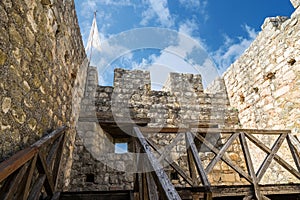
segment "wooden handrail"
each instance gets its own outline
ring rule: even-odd
[[[289,130],[281,130],[261,129],[244,129],[226,128],[197,128],[193,129],[195,130],[199,133],[216,134],[220,134],[218,133],[225,134],[230,134],[239,132],[243,132],[253,134],[258,134],[275,135],[279,135],[285,133],[291,133],[291,131]],[[163,127],[159,128],[155,127],[156,128],[148,127],[139,127],[140,131],[144,133],[173,133],[186,132],[191,131],[191,128],[187,128],[169,127]]]
[[[195,129],[187,128],[175,128],[164,127],[160,128],[142,127],[139,128],[135,127],[134,131],[141,146],[140,149],[147,153],[148,159],[153,162],[149,164],[154,170],[161,171],[161,162],[167,162],[175,171],[181,177],[193,188],[199,187],[200,182],[205,200],[211,200],[213,190],[210,184],[210,180],[208,176],[213,170],[217,163],[224,162],[236,173],[241,177],[248,181],[252,188],[252,191],[248,193],[246,198],[254,197],[259,200],[268,199],[261,189],[262,186],[261,181],[266,172],[270,167],[271,162],[275,161],[288,172],[300,181],[300,143],[298,139],[292,135],[290,130],[278,130],[246,129],[214,128],[199,127]],[[181,145],[182,152],[186,156],[187,166],[184,165],[185,169],[188,167],[188,172],[182,170],[181,166],[176,164],[175,160],[171,160],[169,155],[173,147],[177,145]],[[264,161],[259,164],[257,172],[254,169],[254,164],[250,155],[251,150],[248,144],[250,141],[252,144],[251,148],[259,149],[266,153]],[[214,158],[209,161],[208,165],[204,166],[199,155],[199,150],[196,145],[196,141],[207,148],[214,154]],[[172,138],[168,145],[164,146],[160,146],[154,142],[151,137],[152,133],[173,134]],[[291,152],[296,168],[279,155],[277,155],[278,151],[283,145],[285,140]],[[223,142],[224,144],[219,148],[205,136],[209,134],[225,134],[230,137]],[[230,148],[233,144],[240,149],[240,153],[244,159],[241,163],[235,162],[227,154]],[[259,138],[254,135],[262,135],[271,136],[275,135],[277,138],[272,147],[266,146]],[[173,199],[167,195],[167,189],[160,186],[168,178],[162,178],[156,178],[156,186],[161,189],[159,192],[167,197],[166,199]],[[181,134],[186,134],[185,143],[187,147],[182,147],[182,143],[179,144]],[[137,188],[142,188],[142,195],[149,195],[149,192],[143,193],[146,189],[142,184]],[[139,181],[143,179],[144,175],[148,172],[144,172]],[[168,188],[172,188],[170,185]],[[243,166],[244,164],[247,169]]]
[[[152,170],[152,172],[158,190],[163,199],[166,199],[181,200],[181,199],[175,188],[170,181],[167,175],[160,164],[151,151],[148,143],[139,129],[140,128],[134,127],[133,130],[135,134],[136,135],[143,153],[145,153],[147,159],[146,163],[147,161],[150,165],[150,168],[146,170]],[[148,187],[152,186],[151,185],[148,184]],[[141,164],[145,166],[145,163]],[[147,180],[149,181],[149,177]],[[148,173],[144,174],[147,175],[147,174]]]
[[[0,199],[7,198],[14,193],[18,197],[22,199],[27,199],[28,195],[32,196],[40,194],[40,191],[36,191],[33,186],[33,188],[29,189],[30,183],[32,180],[33,171],[36,169],[40,175],[38,176],[44,177],[43,182],[41,188],[46,183],[46,189],[48,194],[52,195],[55,191],[55,183],[51,181],[56,179],[58,172],[58,167],[51,169],[45,163],[46,156],[48,158],[48,162],[54,162],[56,165],[59,164],[61,157],[61,152],[63,147],[65,135],[63,135],[67,129],[67,126],[62,126],[43,137],[41,139],[30,146],[18,152],[17,153],[1,163],[0,164],[0,184],[4,181],[5,184],[10,185],[17,185],[16,182],[26,182],[26,187],[24,184],[18,188],[18,193],[15,192],[16,188],[7,188],[2,192],[3,188],[0,187]],[[55,151],[45,152],[47,155],[42,154],[44,148],[54,146],[55,143],[60,145],[61,149],[55,148]],[[49,170],[54,170],[53,173],[49,174]],[[6,183],[7,181],[14,183],[12,184]],[[53,156],[52,154],[55,154],[59,156]],[[19,173],[22,171],[22,174]],[[28,171],[28,173],[24,172]],[[10,178],[15,177],[17,178]]]
[[[20,151],[11,157],[7,160],[6,160],[1,163],[0,164],[0,182],[1,182],[13,173],[27,162],[34,157],[38,150],[35,148],[29,147],[25,149]]]

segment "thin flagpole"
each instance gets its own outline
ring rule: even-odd
[[[89,61],[91,62],[92,55],[93,49],[93,45],[94,31],[95,27],[93,27],[92,33],[91,46],[90,57]],[[94,19],[96,19],[96,15],[97,11],[95,11],[94,14]]]

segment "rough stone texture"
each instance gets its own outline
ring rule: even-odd
[[[298,0],[290,0],[292,4],[294,7],[294,8],[298,8],[300,4],[300,1]]]
[[[63,162],[70,166],[70,157],[74,140],[76,120],[78,117],[78,106],[83,93],[80,88],[84,85],[87,62],[83,62],[86,56],[82,42],[73,1],[54,0],[50,1],[24,0],[6,0],[0,2],[0,147],[0,160],[5,159],[19,150],[24,148],[38,140],[42,135],[55,128],[62,125],[66,125],[70,127],[67,136],[65,157]]]
[[[299,37],[300,33],[299,22],[300,17],[299,8],[292,14],[291,18],[283,17],[277,17],[267,18],[262,26],[262,30],[256,39],[240,58],[234,63],[229,68],[223,75],[224,80],[228,94],[230,105],[238,110],[240,121],[242,128],[277,129],[289,129],[294,134],[300,136],[300,63],[300,48]],[[296,181],[283,169],[277,164],[273,162],[272,167],[263,178],[263,183],[270,183],[275,181],[279,183],[288,183]],[[251,150],[256,157],[253,158],[257,169],[259,165],[264,159],[267,156],[250,143]],[[285,142],[284,145],[279,151],[278,155],[284,155],[284,157],[289,163],[293,163],[292,158]],[[271,136],[259,137],[264,143],[271,148],[276,138]],[[295,5],[299,1],[293,1]]]
[[[150,91],[150,73],[146,71],[130,71],[122,69],[115,69],[114,88],[99,86],[98,90],[96,103],[98,115],[110,117],[113,116],[115,121],[129,121],[133,119],[150,118],[150,122],[147,126],[154,127],[188,127],[190,123],[216,123],[223,125],[234,127],[238,122],[237,113],[235,109],[230,108],[225,89],[214,94],[203,92],[202,80],[200,75],[186,74],[171,73],[167,82],[162,91]]]
[[[104,131],[97,121],[114,121],[118,123],[130,122],[134,124],[135,120],[149,119],[148,127],[189,127],[189,124],[204,123],[217,123],[222,126],[231,127],[235,127],[238,123],[237,110],[230,108],[225,89],[219,89],[216,94],[204,93],[202,83],[201,75],[171,73],[163,91],[151,91],[150,78],[150,72],[136,70],[132,71],[121,69],[116,69],[114,79],[114,87],[108,86],[97,86],[97,73],[95,69],[89,67],[85,97],[82,101],[80,117],[77,129],[78,133],[76,140],[72,170],[69,191],[89,191],[133,189],[134,172],[138,171],[136,162],[137,154],[131,153],[133,148],[132,138],[127,139],[115,138],[108,132]],[[174,134],[152,134],[148,135],[161,149],[162,153],[175,137],[181,137],[179,143],[171,150],[170,157],[185,170],[188,171],[187,164],[186,146],[185,142],[184,135]],[[229,185],[246,183],[225,164],[220,162],[215,168],[211,178],[213,184],[225,184]],[[239,165],[244,161],[236,151],[239,150],[237,141],[228,149],[229,155],[233,161]],[[114,153],[114,142],[122,140],[128,142],[129,153],[119,154]],[[215,155],[199,144],[200,156],[206,166]],[[222,141],[226,140],[225,136],[215,135],[215,137],[205,137],[217,146],[222,145]],[[181,178],[171,180],[177,187],[187,186],[187,183]],[[166,164],[165,169],[170,177],[174,171]],[[128,137],[131,135],[131,128],[129,133],[124,130]],[[93,176],[93,181],[89,180],[89,176]]]
[[[98,88],[98,81],[97,70],[93,67],[89,67],[84,96],[81,103],[81,107],[79,119],[77,127],[77,132],[74,152],[73,153],[73,164],[71,170],[71,181],[67,191],[94,191],[117,190],[127,190],[133,188],[133,174],[128,172],[133,170],[135,158],[130,153],[122,154],[114,154],[115,146],[114,148],[115,139],[101,128],[98,122],[97,116],[97,112],[99,108],[107,111],[111,108],[107,108],[104,106],[110,106],[112,91],[112,87],[108,87]],[[95,100],[99,98],[104,104]],[[111,114],[109,119],[111,119]]]

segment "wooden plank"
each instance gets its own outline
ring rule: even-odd
[[[147,182],[146,178],[147,180],[146,175],[146,173],[143,173],[142,176],[142,183],[143,187],[142,188],[143,193],[142,197],[143,195],[143,200],[150,200],[149,198],[148,187]]]
[[[276,135],[284,133],[289,133],[292,131],[288,130],[273,130],[267,129],[269,130],[263,129],[241,129],[221,128],[197,128],[197,132],[199,133],[214,134],[220,134],[218,133],[225,134],[230,134],[239,132],[243,132],[251,134],[262,134],[266,135],[270,134],[272,135]],[[140,130],[144,133],[174,133],[185,132],[190,131],[191,128],[187,128],[169,127],[155,128],[145,127],[141,127]]]
[[[242,169],[238,166],[233,163],[229,158],[224,155],[223,156],[222,158],[221,156],[221,160],[225,162],[227,164],[234,170],[239,174],[245,178],[245,179],[251,183],[253,183],[253,181],[250,175],[248,174]],[[219,154],[220,150],[216,148],[209,142],[199,134],[196,134],[196,138],[199,140],[208,147],[211,151],[217,155]]]
[[[300,143],[296,136],[289,134],[289,138],[298,152],[300,153]]]
[[[210,183],[208,179],[207,175],[203,167],[201,160],[199,156],[199,153],[194,142],[194,138],[192,133],[191,132],[187,132],[186,135],[186,140],[188,145],[189,145],[188,149],[190,149],[192,153],[193,158],[196,165],[197,170],[200,176],[201,181],[204,186],[207,186],[208,191],[210,191]]]
[[[283,167],[296,177],[299,179],[300,179],[300,173],[296,170],[288,163],[283,159],[277,155],[275,155],[274,158],[274,160],[280,164]],[[250,134],[247,134],[247,138],[251,141],[256,143],[258,147],[268,154],[272,152],[271,151],[269,148],[256,138]]]
[[[141,132],[146,134],[149,133],[181,133],[186,132],[191,129],[187,128],[169,127],[153,128],[149,127],[141,127],[139,128]]]
[[[193,182],[192,186],[194,187],[199,186],[199,182],[197,178],[197,172],[196,165],[194,161],[191,149],[190,150],[189,145],[186,141],[187,156],[188,162],[188,164],[190,175],[192,179],[192,184]]]
[[[281,134],[274,144],[272,148],[270,153],[269,154],[265,159],[256,174],[258,183],[259,183],[262,178],[269,167],[273,159],[281,146],[283,142],[287,136],[287,133],[283,133],[285,134]],[[255,143],[254,143],[255,145],[257,144]]]
[[[33,158],[37,151],[37,149],[31,148],[30,147],[20,151],[11,157],[7,160],[6,160],[1,163],[0,164],[0,182],[1,182],[5,179],[22,166],[31,159]]]
[[[36,167],[37,155],[37,153],[32,160],[31,163],[29,172],[27,178],[25,185],[25,187],[23,195],[21,199],[26,200],[29,194],[29,190],[33,176],[34,171]]]
[[[28,197],[28,199],[33,200],[38,200],[40,196],[41,191],[44,184],[45,178],[46,180],[46,175],[44,174],[40,174],[38,178],[34,184],[30,193]]]
[[[213,185],[212,187],[211,185],[212,195],[214,197],[228,197],[225,199],[232,199],[229,197],[245,196],[249,196],[254,193],[253,192],[253,186],[251,185],[218,185],[220,186]],[[260,187],[262,195],[282,195],[295,194],[300,195],[300,184],[281,184],[279,185],[274,184],[270,185],[260,185]],[[189,194],[191,195],[195,193],[204,193],[205,189],[205,188],[200,186],[198,187],[178,187],[176,188],[178,192],[178,193],[182,194],[183,191],[185,194]]]
[[[165,159],[168,164],[185,180],[188,184],[192,186],[193,184],[192,180],[174,161],[171,161],[167,158]],[[154,150],[155,151],[159,154],[160,154],[158,150],[159,148],[149,139],[147,139],[147,141],[149,144]]]
[[[46,176],[45,182],[44,183],[44,187],[46,191],[49,196],[52,196],[54,192],[54,185],[51,173],[48,170],[44,156],[40,153],[38,154],[37,167],[37,168],[40,174],[45,174]]]
[[[159,198],[156,186],[152,176],[151,173],[146,173],[147,187],[148,185],[147,189],[148,188],[149,199],[152,200],[159,200]]]
[[[260,191],[257,178],[255,173],[252,161],[249,150],[245,136],[246,135],[242,132],[240,135],[240,141],[244,155],[249,174],[250,173],[251,176],[253,181],[253,185],[256,199],[259,200],[263,200],[263,198],[260,192]]]
[[[14,176],[13,180],[10,182],[8,190],[5,195],[6,196],[1,197],[1,199],[6,200],[8,200],[13,199],[13,195],[14,196],[16,192],[18,187],[20,187],[19,183],[21,182],[28,168],[29,164],[28,162],[22,166],[17,173],[16,176]]]
[[[62,140],[60,140],[59,145],[57,152],[57,154],[55,160],[54,165],[52,169],[52,174],[54,186],[55,191],[56,189],[58,184],[58,180],[61,164],[62,157],[65,144],[66,140],[66,136],[65,134],[61,136],[62,138]]]
[[[291,139],[289,138],[293,137],[292,135],[288,135],[287,140],[292,156],[296,166],[299,172],[300,172],[300,160],[299,155],[296,149],[292,143]]]
[[[218,162],[219,162],[224,155],[225,153],[232,144],[234,141],[239,135],[239,133],[236,133],[230,136],[230,137],[220,150],[219,152],[209,164],[206,168],[205,170],[207,174],[210,173],[216,164]]]
[[[176,146],[179,141],[183,139],[184,135],[184,133],[181,133],[177,134],[175,138],[172,140],[171,144],[168,144],[164,149],[163,147],[163,152],[158,159],[158,162],[160,162],[165,159],[165,157],[170,155],[170,152],[174,146]]]
[[[63,135],[61,135],[58,140],[54,142],[54,143],[49,151],[48,155],[46,159],[46,162],[47,166],[51,166],[52,165],[55,158],[56,157],[58,148],[61,141],[63,137]]]
[[[142,173],[139,173],[138,176],[139,191],[139,199],[142,200],[143,200],[143,182]]]
[[[48,144],[53,142],[55,140],[61,135],[64,134],[67,129],[67,127],[66,126],[62,126],[53,131],[49,134],[42,138],[38,141],[33,144],[32,147],[36,147],[39,148],[44,145],[48,145]]]
[[[176,199],[180,200],[181,199],[174,187],[170,181],[167,175],[160,164],[156,159],[152,152],[151,151],[149,145],[144,137],[140,131],[137,127],[134,127],[133,129],[139,141],[144,152],[145,152],[151,166],[154,171],[152,172],[154,175],[158,185],[157,186],[159,190],[166,199],[172,199],[176,200]]]

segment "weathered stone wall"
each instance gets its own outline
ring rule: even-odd
[[[127,121],[134,119],[150,118],[149,127],[187,127],[192,123],[217,123],[224,126],[233,127],[238,124],[237,110],[231,108],[225,90],[220,90],[215,94],[203,92],[202,80],[200,75],[186,74],[171,73],[167,82],[162,91],[151,91],[150,82],[150,73],[146,71],[130,71],[122,69],[115,69],[115,75],[114,88],[101,86],[98,87],[96,105],[99,116],[108,117],[114,116],[114,120]]]
[[[67,134],[66,149],[63,166],[70,167],[71,163],[70,157],[75,136],[75,128],[80,101],[83,94],[86,70],[88,64],[85,59],[86,57],[77,20],[73,1],[53,0],[49,1],[45,0],[40,1],[34,0],[4,0],[0,2],[0,147],[0,160],[5,159],[17,151],[37,141],[46,131],[54,129],[59,126],[66,125],[70,127]]]
[[[241,57],[225,72],[224,77],[231,105],[239,110],[239,115],[240,121],[243,127],[259,128],[292,129],[292,133],[299,133],[300,123],[300,92],[299,88],[300,68],[299,59],[300,61],[300,49],[299,36],[300,30],[298,21],[300,18],[296,10],[291,19],[281,18],[267,18],[262,26],[263,30],[259,34],[257,38]]]
[[[242,128],[277,129],[287,129],[292,130],[292,134],[300,135],[300,50],[300,30],[299,26],[300,14],[299,8],[292,14],[291,18],[285,17],[275,17],[267,18],[262,26],[262,30],[252,44],[238,60],[230,66],[223,76],[231,106],[238,110],[240,121]],[[285,171],[274,163],[272,163],[273,170],[268,171],[263,180],[264,183],[274,182],[274,181],[283,183],[296,182]],[[250,143],[251,150],[257,157],[253,158],[257,169],[260,163],[262,162],[266,155]],[[279,155],[284,155],[284,158],[291,163],[293,162],[286,144],[279,150]],[[270,136],[259,137],[265,144],[271,147],[274,142],[275,138]],[[298,7],[300,1],[292,1],[295,7]]]
[[[81,103],[81,107],[79,119],[77,126],[77,132],[75,145],[73,155],[73,164],[71,168],[71,178],[70,185],[64,190],[73,191],[96,191],[119,190],[128,190],[133,188],[133,173],[126,173],[131,170],[133,165],[134,159],[129,157],[129,154],[115,154],[115,146],[114,148],[115,139],[109,134],[99,125],[97,113],[100,107],[105,112],[110,110],[112,91],[112,87],[108,87],[98,88],[98,81],[97,70],[93,67],[89,67],[87,77],[85,93]],[[104,116],[105,119],[112,119],[112,114],[107,117]]]
[[[124,132],[124,138],[114,138],[114,134],[107,128],[105,123],[115,121],[116,125],[110,127],[121,126],[125,123],[133,123],[148,120],[148,127],[184,127],[188,128],[190,124],[205,123],[218,124],[228,127],[235,127],[238,123],[237,111],[230,108],[226,94],[221,90],[216,94],[203,93],[202,79],[200,75],[171,73],[164,91],[150,91],[150,73],[146,71],[115,69],[114,86],[97,86],[97,71],[90,67],[85,96],[82,101],[80,118],[77,129],[78,133],[76,141],[69,191],[92,191],[133,189],[134,173],[138,171],[136,160],[137,154],[133,152],[133,139],[131,135],[132,127],[118,130]],[[245,182],[225,164],[220,162],[215,168],[210,178],[213,184],[241,184]],[[170,155],[184,170],[188,171],[185,139],[184,134],[179,143],[171,151]],[[179,134],[149,134],[148,137],[162,149],[166,148]],[[114,153],[114,143],[121,140],[127,141],[129,152],[122,154]],[[235,163],[241,164],[243,160],[236,151],[238,143],[234,143],[229,149],[229,155]],[[199,146],[201,159],[207,165],[214,155],[205,148]],[[226,136],[214,135],[217,137],[205,137],[218,146]],[[180,178],[172,180],[177,186],[187,186],[186,182]],[[175,171],[166,165],[165,169],[170,176]]]

